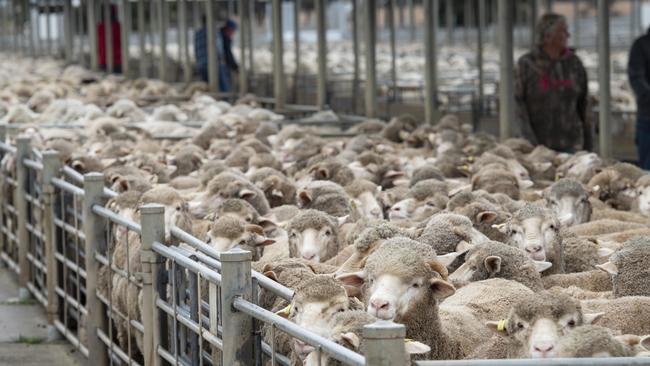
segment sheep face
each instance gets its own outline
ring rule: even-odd
[[[505,324],[505,332],[522,346],[523,357],[542,358],[549,358],[556,357],[559,339],[570,332],[576,327],[586,323],[590,323],[595,317],[583,315],[579,302],[571,297],[558,293],[547,292],[526,299],[514,306],[511,310]]]
[[[541,261],[545,261],[552,256],[551,254],[560,249],[555,247],[559,238],[560,223],[554,215],[546,215],[542,216],[531,217],[520,221],[512,221],[507,224],[505,228],[505,233],[509,236],[508,243],[525,251],[532,260]]]
[[[419,201],[413,198],[408,198],[396,203],[390,208],[388,213],[390,222],[391,221],[412,220],[418,222],[422,221],[430,217],[440,211],[433,198],[425,201]]]
[[[330,243],[336,235],[331,227],[324,227],[318,230],[314,228],[308,228],[303,231],[293,230],[289,233],[289,244],[291,257],[295,257],[316,262],[321,262],[329,259],[328,252],[328,247]]]
[[[247,224],[236,217],[232,216],[224,216],[215,221],[211,226],[207,241],[209,245],[219,252],[224,252],[237,247],[243,250],[251,251],[254,255],[255,260],[261,256],[260,252],[262,247],[275,243],[273,239],[267,239],[264,235],[263,229],[260,226]]]
[[[363,217],[375,219],[383,219],[383,211],[380,205],[376,195],[372,192],[363,192],[356,198],[352,200],[354,204],[360,212],[359,212]]]
[[[637,205],[638,211],[642,214],[646,216],[650,216],[650,186],[645,186],[647,187],[642,187],[637,189]]]
[[[171,235],[170,231],[172,227],[177,227],[185,232],[192,233],[192,218],[189,209],[188,203],[184,201],[178,201],[170,205],[165,205],[165,239],[168,244],[171,240]]]
[[[371,276],[369,279],[369,292],[368,313],[380,319],[387,320],[393,320],[397,315],[404,316],[412,305],[421,301],[430,294],[426,285],[425,278],[419,277],[408,279],[404,279],[392,274],[382,274],[376,278]]]
[[[572,195],[568,194],[560,196],[552,196],[548,198],[549,207],[557,216],[560,222],[564,226],[570,226],[587,222],[590,220],[592,209],[587,193],[585,192],[577,195]]]
[[[468,253],[469,255],[461,266],[448,277],[450,281],[456,288],[461,287],[469,283],[486,279],[493,277],[499,273],[503,259],[499,256],[494,255],[486,257],[477,252],[472,253]]]

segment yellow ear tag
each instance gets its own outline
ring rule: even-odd
[[[404,342],[407,343],[413,342],[413,340],[408,338],[406,338],[405,337]]]
[[[498,322],[497,329],[499,331],[505,331],[506,322],[507,321],[503,319]]]
[[[287,317],[290,315],[291,309],[292,307],[290,303],[289,305],[282,309],[276,312],[276,315],[278,315],[282,316]]]

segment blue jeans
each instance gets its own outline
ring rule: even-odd
[[[231,80],[230,71],[227,65],[219,64],[218,68],[219,78],[219,90],[222,92],[226,92],[230,91],[231,87]],[[199,72],[202,80],[207,82],[209,80],[207,67],[203,68],[199,68]]]
[[[646,170],[650,170],[650,118],[643,116],[638,116],[637,118],[635,140],[637,148],[639,160],[639,165],[642,169]]]

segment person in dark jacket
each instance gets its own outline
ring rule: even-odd
[[[113,63],[113,71],[116,73],[121,73],[121,64],[122,60],[121,53],[121,35],[120,24],[117,15],[117,9],[116,5],[110,5],[110,25],[112,41]],[[106,59],[107,52],[106,48],[105,27],[104,18],[102,13],[102,21],[97,24],[98,58],[98,63],[101,70],[106,71],[107,67],[107,57]]]
[[[567,47],[569,34],[565,18],[557,14],[550,13],[542,16],[536,27],[536,46],[518,60],[516,75],[515,94],[517,117],[521,135],[535,144],[541,144],[558,151],[569,152],[592,149],[592,134],[587,112],[588,91],[586,70],[574,51]]]
[[[234,34],[237,28],[237,24],[232,20],[227,20],[217,35],[216,44],[217,58],[219,78],[219,90],[223,92],[231,91],[231,72],[238,73],[238,65],[232,52],[232,44]],[[206,17],[202,16],[202,22],[203,26],[195,32],[194,39],[194,46],[197,68],[203,81],[208,81],[208,62],[207,39]]]
[[[628,74],[629,82],[636,96],[637,108],[636,133],[635,138],[638,154],[640,167],[646,170],[650,170],[650,28],[647,33],[637,39],[633,44],[630,51],[628,61]]]

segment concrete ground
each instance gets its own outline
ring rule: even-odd
[[[64,340],[48,341],[48,331],[46,315],[43,307],[33,299],[20,301],[18,297],[19,291],[15,276],[5,268],[0,268],[0,366],[11,365],[31,365],[72,366],[81,365],[86,363],[82,355]]]

